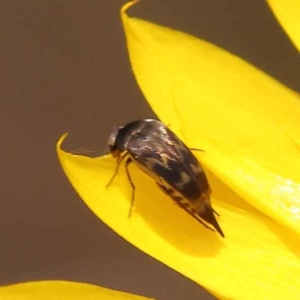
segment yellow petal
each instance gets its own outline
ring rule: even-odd
[[[79,283],[63,281],[41,281],[37,282],[31,282],[11,285],[9,286],[0,287],[0,299],[3,300],[77,300],[115,300],[145,300],[150,298],[142,297],[122,292],[111,290],[97,286],[83,283]]]
[[[115,161],[109,156],[98,158],[89,158],[64,152],[61,148],[63,136],[57,144],[57,151],[62,166],[72,185],[91,210],[103,221],[122,237],[146,253],[198,283],[219,297],[231,299],[284,299],[287,294],[290,300],[299,298],[300,290],[300,242],[298,236],[256,210],[225,185],[207,170],[207,173],[214,192],[212,201],[215,209],[221,215],[219,222],[226,235],[225,239],[220,238],[217,234],[206,229],[177,206],[157,188],[154,182],[134,165],[130,166],[130,172],[136,188],[136,193],[132,216],[128,218],[132,190],[125,174],[124,166],[120,168],[118,176],[109,188],[105,187],[115,170]]]
[[[213,45],[178,31],[135,18],[130,18],[124,13],[131,3],[123,8],[122,15],[132,67],[138,82],[149,103],[159,117],[184,139],[190,147],[204,149],[205,153],[200,158],[202,162],[247,201],[272,218],[300,233],[300,153],[298,143],[300,135],[300,108],[299,95],[239,58]]]
[[[300,4],[299,0],[268,0],[268,2],[275,15],[297,48],[300,50]]]

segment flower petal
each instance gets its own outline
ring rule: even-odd
[[[296,142],[300,136],[300,108],[299,95],[237,57],[213,45],[183,33],[142,20],[128,17],[124,12],[132,2],[123,7],[122,15],[132,67],[138,82],[144,94],[157,115],[187,142],[192,147],[204,149],[205,153],[201,157],[202,162],[247,201],[272,218],[300,233],[300,152]]]
[[[269,0],[267,1],[278,20],[281,24],[299,51],[300,51],[300,4],[299,0]]]
[[[122,166],[115,180],[107,189],[106,186],[115,170],[116,165],[111,156],[92,158],[66,153],[61,149],[62,137],[57,145],[57,151],[62,167],[74,188],[92,211],[104,222],[125,239],[143,251],[198,283],[219,297],[233,299],[282,299],[288,294],[290,299],[299,299],[300,289],[300,245],[299,236],[262,214],[246,202],[208,171],[209,180],[214,191],[213,206],[220,215],[219,222],[226,235],[225,239],[220,238],[217,234],[206,229],[176,205],[156,187],[154,182],[134,165],[130,165],[130,172],[136,188],[135,200],[132,215],[129,220],[128,215],[132,190]]]
[[[145,300],[150,298],[142,297],[122,292],[111,290],[97,286],[83,283],[79,283],[63,281],[41,281],[37,282],[31,282],[11,285],[9,286],[0,287],[0,299],[3,300],[54,300],[52,299],[59,300],[98,300],[100,299],[105,300]]]

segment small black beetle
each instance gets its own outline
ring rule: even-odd
[[[108,144],[111,154],[117,158],[117,167],[113,176],[107,186],[109,186],[117,174],[121,162],[126,158],[125,165],[127,175],[133,190],[129,215],[130,216],[134,200],[135,187],[133,183],[127,166],[132,162],[136,163],[139,168],[153,178],[162,191],[172,198],[177,204],[195,218],[207,228],[213,230],[202,221],[203,220],[212,225],[222,237],[225,237],[214,215],[218,215],[211,206],[210,197],[211,191],[205,174],[200,164],[191,151],[196,149],[190,149],[167,127],[159,121],[152,119],[143,119],[145,120],[134,121],[124,126],[114,130],[110,135]]]

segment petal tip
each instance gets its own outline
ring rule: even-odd
[[[59,139],[57,142],[56,147],[56,149],[58,153],[62,150],[61,147],[64,141],[67,137],[69,134],[70,133],[64,133]]]
[[[126,14],[127,9],[139,2],[139,0],[135,0],[131,1],[123,5],[121,9],[121,15],[123,18]]]

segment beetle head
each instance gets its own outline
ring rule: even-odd
[[[122,149],[119,149],[118,136],[119,138],[119,130],[123,128],[124,127],[114,127],[109,137],[108,142],[109,150],[113,157],[119,157],[122,151]]]
[[[129,149],[126,149],[128,142],[132,137],[135,133],[140,131],[140,127],[145,121],[143,120],[141,121],[134,121],[129,123],[124,126],[120,127],[114,127],[109,137],[108,144],[110,152],[113,156],[114,157],[119,158],[121,154],[122,153]]]

